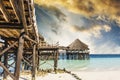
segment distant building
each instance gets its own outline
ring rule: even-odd
[[[89,59],[89,50],[88,45],[87,45],[79,40],[80,39],[76,39],[76,40],[71,43],[71,44],[67,46],[66,53],[62,54],[63,55],[59,58],[66,59]]]

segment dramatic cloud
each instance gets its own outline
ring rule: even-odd
[[[89,45],[91,53],[119,53],[120,47],[120,36],[119,38],[120,32],[120,0],[35,0],[36,5],[35,6],[36,10],[37,22],[39,30],[39,31],[45,38],[45,39],[51,43],[55,43],[59,41],[60,45],[66,46],[71,43],[71,42],[77,38],[78,38],[85,43]]]
[[[37,18],[36,16],[37,20],[38,26],[41,26],[42,28],[39,27],[41,31],[41,29],[47,29],[47,28],[53,32],[53,33],[58,34],[59,34],[59,29],[61,25],[60,23],[65,22],[66,22],[66,15],[65,14],[61,12],[62,11],[57,8],[52,6],[49,7],[45,6],[39,6],[36,4],[35,6],[36,10],[36,14]],[[44,30],[41,32],[44,33],[42,32],[46,30]]]
[[[70,28],[74,31],[79,31],[87,33],[92,36],[98,37],[98,39],[101,35],[101,31],[109,32],[111,29],[111,27],[107,25],[101,25],[103,26],[97,25],[90,27],[86,28],[82,26],[83,27],[76,26],[76,25]]]
[[[39,3],[39,5],[54,6],[59,6],[67,8],[69,11],[76,13],[84,14],[90,16],[94,16],[96,14],[103,14],[115,16],[120,16],[120,11],[119,13],[120,7],[120,0],[53,0],[55,1],[51,0],[35,0],[36,3]]]

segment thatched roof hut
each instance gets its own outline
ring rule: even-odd
[[[71,43],[68,47],[69,50],[89,50],[88,45],[87,45],[78,39],[77,39]]]

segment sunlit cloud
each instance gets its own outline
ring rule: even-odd
[[[71,29],[72,31],[77,32],[77,31],[86,33],[91,36],[93,36],[99,38],[101,35],[101,31],[109,32],[111,29],[111,27],[107,25],[100,25],[102,26],[98,25],[93,25],[93,26],[86,28],[82,26],[83,27],[76,26],[72,26]]]
[[[36,6],[37,21],[39,29],[39,32],[42,33],[46,40],[47,41],[50,43],[55,43],[59,41],[60,45],[68,46],[66,45],[68,45],[77,38],[78,38],[89,46],[90,48],[91,53],[119,53],[120,47],[118,44],[119,43],[120,45],[119,41],[115,41],[120,39],[118,35],[120,34],[120,11],[120,0],[35,0]]]
[[[38,3],[39,5],[54,6],[61,6],[67,9],[72,12],[85,15],[88,16],[92,16],[96,15],[101,14],[109,15],[113,17],[118,16],[120,16],[120,11],[119,13],[120,8],[120,4],[119,6],[120,1],[118,0],[35,0],[35,3]]]

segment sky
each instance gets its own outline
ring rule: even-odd
[[[51,44],[55,44],[55,43],[59,42],[59,45],[63,46],[67,46],[77,38],[88,45],[90,49],[90,53],[93,54],[119,54],[120,52],[120,4],[120,0],[34,0],[35,2],[35,10],[38,28],[39,29],[39,33],[43,35],[46,41]]]

